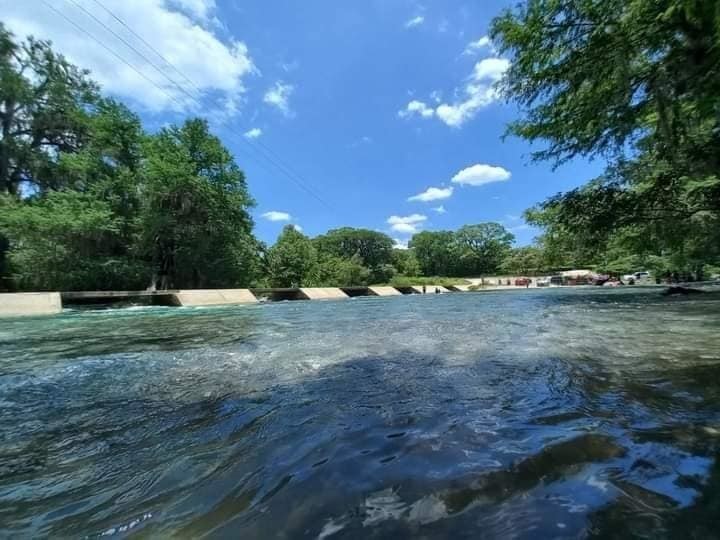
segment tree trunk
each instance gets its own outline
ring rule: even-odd
[[[10,171],[10,133],[12,126],[12,117],[15,104],[10,100],[6,100],[3,105],[5,110],[1,117],[2,129],[2,140],[0,140],[0,189],[2,193],[15,193],[11,186]]]

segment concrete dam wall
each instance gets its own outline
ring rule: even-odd
[[[178,290],[148,291],[100,291],[32,293],[0,293],[0,317],[8,317],[53,315],[61,312],[64,306],[93,306],[126,305],[138,302],[154,305],[187,307],[212,306],[251,305],[261,301],[336,300],[362,296],[393,297],[408,294],[422,294],[422,286],[399,288],[384,286],[372,287],[318,288],[257,289]],[[440,286],[426,286],[426,294],[434,294],[436,290],[445,293],[450,292],[447,288]],[[453,288],[457,291],[465,289]]]

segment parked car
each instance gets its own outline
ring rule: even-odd
[[[601,286],[605,284],[606,282],[610,280],[610,276],[608,275],[599,274],[592,277],[592,284],[597,286]]]
[[[531,280],[527,278],[519,278],[515,280],[515,286],[522,287],[526,287],[531,284]]]
[[[551,283],[551,282],[550,278],[537,278],[536,283],[537,287],[549,287]]]
[[[622,282],[626,284],[633,285],[643,281],[651,281],[651,276],[650,272],[645,271],[641,271],[630,274],[625,275],[621,277]]]
[[[560,286],[563,285],[563,277],[561,276],[552,276],[550,279],[550,285],[556,286]]]

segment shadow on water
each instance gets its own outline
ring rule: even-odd
[[[718,469],[709,470],[718,451],[720,367],[712,364],[653,373],[607,372],[583,361],[547,358],[531,362],[514,358],[470,358],[454,365],[439,357],[409,351],[391,356],[361,357],[333,364],[291,381],[258,384],[205,397],[192,392],[178,395],[159,385],[100,391],[71,379],[16,387],[2,397],[14,406],[0,414],[0,521],[11,536],[90,537],[101,536],[251,538],[476,538],[479,530],[488,538],[578,537],[683,536],[682,532],[717,535]],[[185,390],[189,381],[172,382]],[[105,373],[98,384],[111,384]]]
[[[75,358],[79,356],[94,357],[113,354],[179,350],[247,342],[258,332],[259,317],[257,311],[242,312],[225,310],[234,316],[220,317],[221,309],[207,309],[194,312],[187,309],[147,308],[137,310],[131,308],[126,310],[98,311],[82,311],[66,314],[61,318],[47,318],[30,321],[16,320],[4,327],[9,331],[4,335],[0,333],[0,348],[9,360],[19,361]],[[22,330],[11,333],[12,326]]]

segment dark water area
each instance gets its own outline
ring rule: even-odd
[[[402,538],[720,538],[720,296],[716,293],[666,299],[653,289],[620,290],[545,290],[392,298],[361,298],[338,302],[301,302],[214,309],[157,308],[70,312],[57,317],[0,321],[0,536],[6,538],[276,538],[281,539]]]

